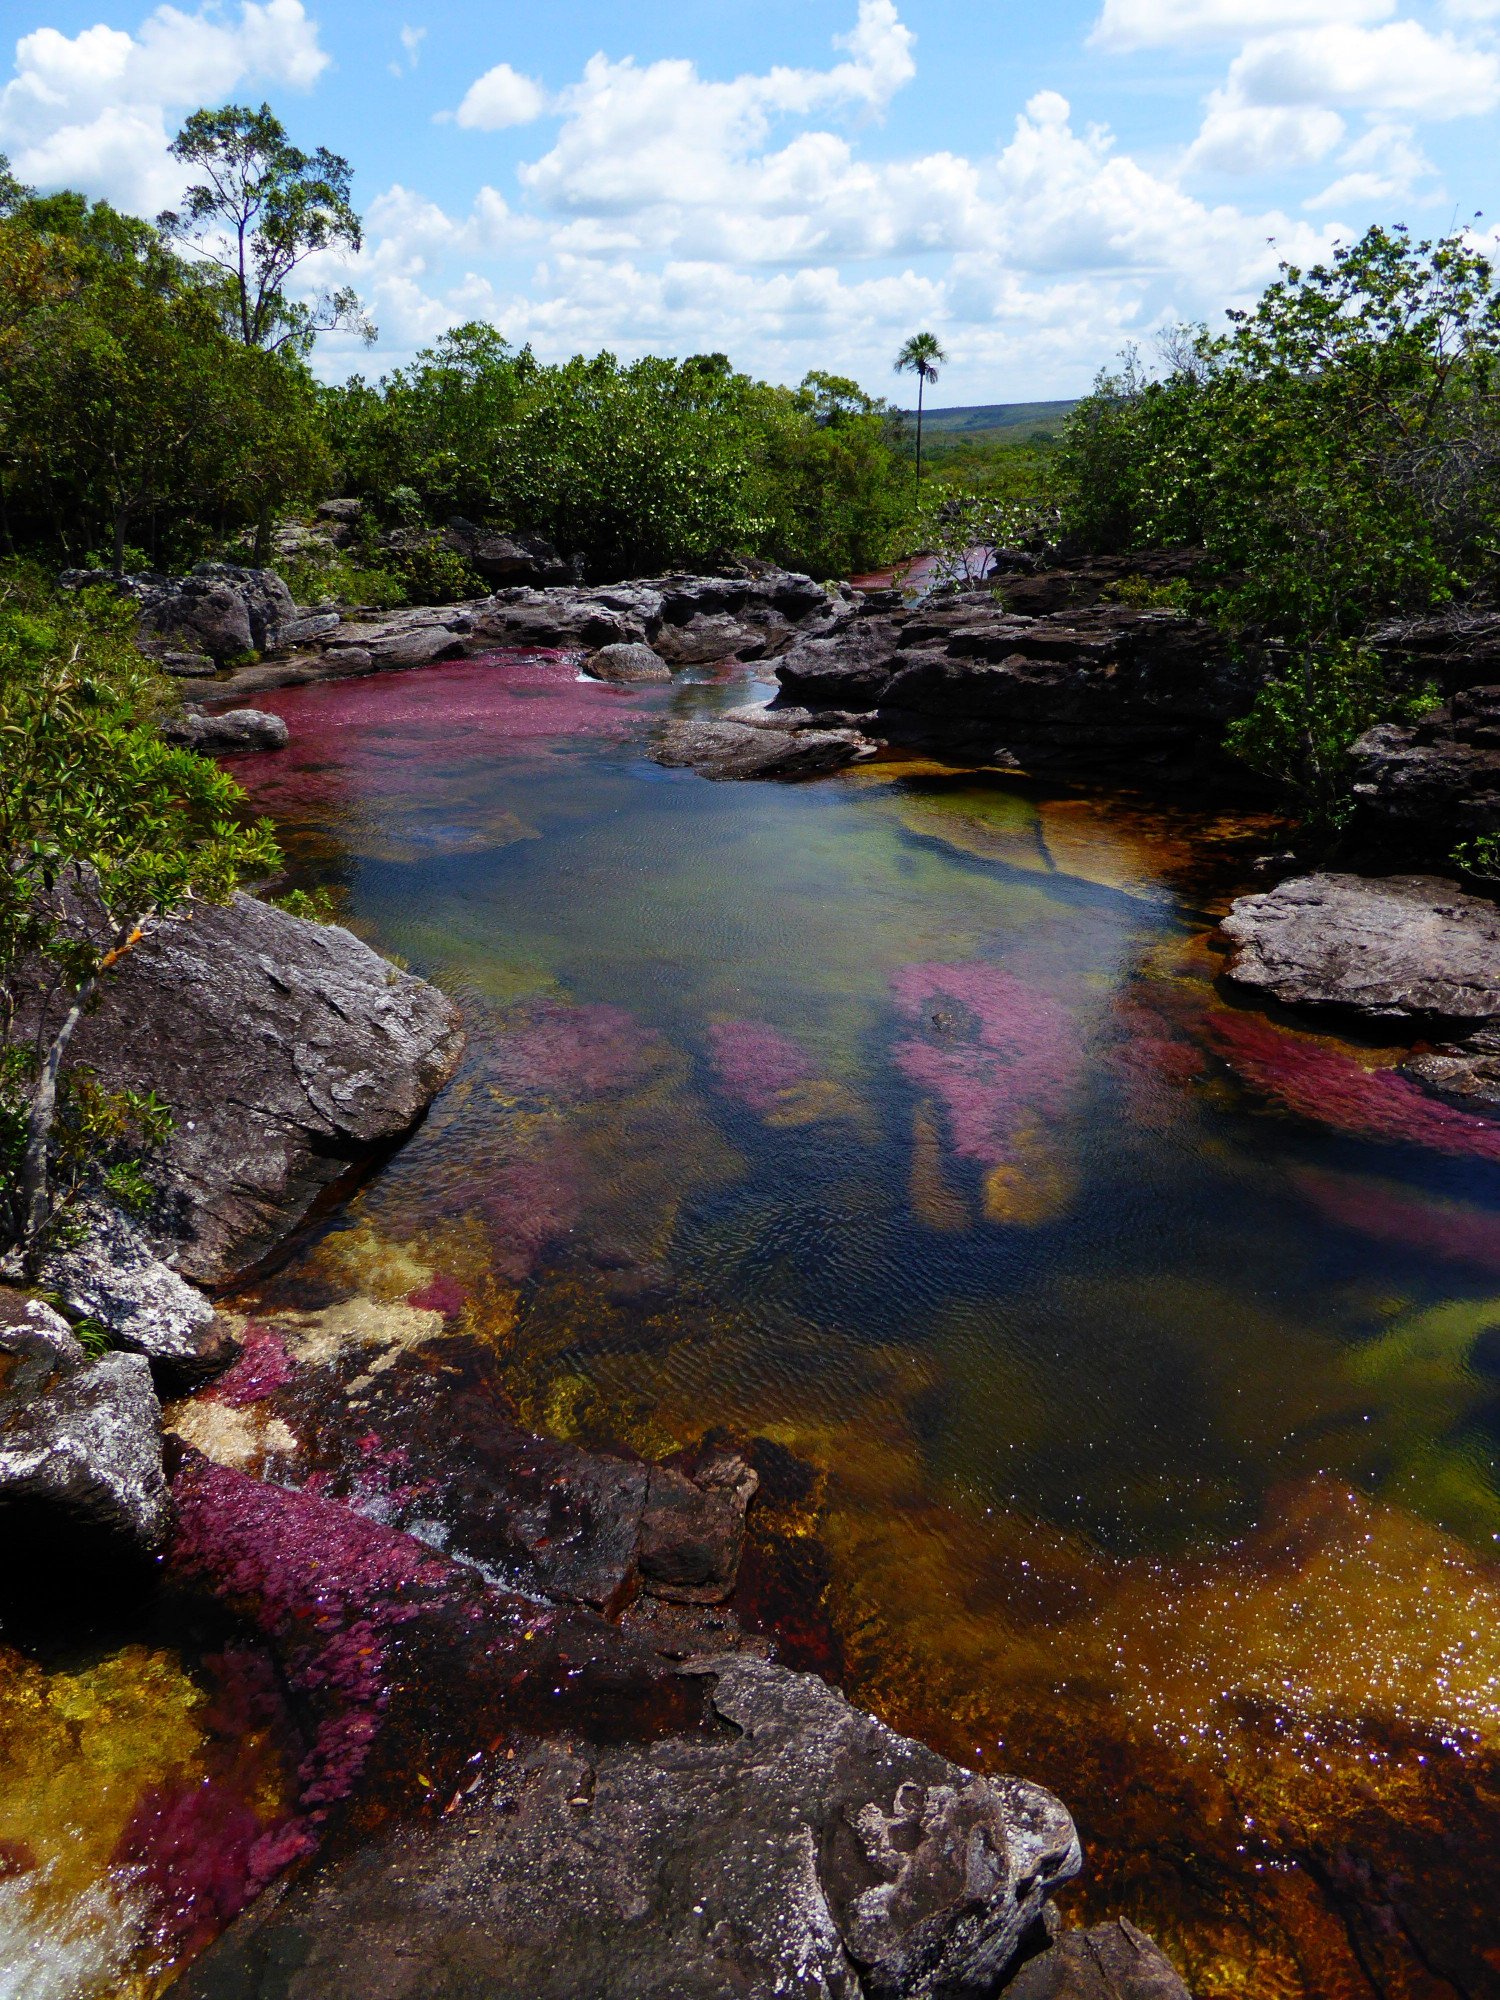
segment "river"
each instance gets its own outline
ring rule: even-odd
[[[1500,1990],[1493,1912],[1500,1902],[1500,1142],[1479,1120],[1437,1120],[1388,1072],[1401,1050],[1348,1043],[1234,1007],[1214,985],[1213,925],[1274,835],[1264,824],[894,759],[797,786],[716,784],[646,759],[654,721],[743,702],[751,669],[697,670],[667,689],[609,690],[554,656],[512,656],[271,694],[292,746],[232,767],[280,829],[299,884],[332,889],[344,921],[461,1000],[472,1037],[464,1068],[416,1136],[250,1298],[272,1306],[338,1283],[386,1298],[443,1286],[466,1330],[503,1345],[516,1402],[537,1429],[659,1456],[718,1426],[771,1439],[813,1474],[794,1502],[806,1554],[794,1646],[880,1715],[970,1765],[1038,1778],[1074,1810],[1090,1862],[1069,1914],[1128,1914],[1173,1950],[1199,1996],[1442,1996]],[[48,1750],[49,1808],[20,1756],[0,1791],[20,1832],[76,1805],[105,1763],[122,1799],[167,1765],[159,1716],[181,1719],[180,1760],[208,1772],[202,1670],[150,1632],[126,1650],[12,1663],[32,1731],[86,1687],[90,1723]],[[153,1990],[137,1956],[76,1973],[0,1987],[20,2000]],[[80,1924],[120,1850],[100,1840],[59,1876]]]

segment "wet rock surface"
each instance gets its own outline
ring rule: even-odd
[[[108,1354],[92,1363],[62,1317],[44,1305],[0,1287],[0,1516],[10,1549],[4,1584],[13,1585],[17,1570],[57,1556],[79,1565],[72,1574],[82,1582],[92,1562],[108,1562],[121,1552],[148,1556],[162,1545],[171,1518],[162,1467],[161,1414],[146,1361],[138,1355]]]
[[[176,1129],[151,1164],[162,1198],[148,1230],[154,1248],[196,1283],[219,1284],[258,1261],[299,1223],[319,1194],[375,1149],[409,1129],[456,1066],[462,1039],[456,1008],[435,989],[395,968],[342,928],[308,922],[241,894],[223,907],[200,906],[156,926],[119,967],[75,1038],[72,1060],[92,1064],[105,1088],[159,1089],[170,1105]]]
[[[1220,927],[1232,946],[1225,976],[1236,985],[1290,1005],[1346,1008],[1377,1022],[1442,1021],[1480,1023],[1500,1014],[1500,908],[1438,877],[1413,875],[1368,878],[1345,873],[1319,873],[1287,881],[1267,893],[1238,899]]]
[[[48,1253],[40,1277],[74,1314],[102,1326],[116,1345],[147,1358],[160,1385],[181,1388],[226,1365],[235,1350],[227,1329],[208,1300],[153,1251],[144,1230],[110,1204],[93,1199],[69,1214],[69,1235],[77,1237]]]
[[[837,769],[873,752],[876,747],[856,730],[820,728],[790,730],[733,721],[692,719],[669,722],[661,732],[651,753],[658,762],[670,766],[689,767],[715,779],[799,778]]]
[[[234,701],[277,686],[413,667],[509,648],[562,650],[593,654],[615,647],[650,648],[668,669],[779,656],[799,637],[833,632],[853,618],[856,600],[847,587],[833,594],[808,577],[770,568],[727,577],[674,576],[589,586],[552,581],[555,568],[540,561],[515,572],[490,596],[450,605],[417,607],[386,613],[352,610],[346,615],[294,607],[277,619],[262,619],[265,638],[254,649],[276,657],[222,671],[195,673],[194,659],[223,662],[249,647],[214,650],[202,637],[175,644],[169,670],[182,677],[184,694],[194,702]],[[510,543],[512,538],[480,536],[475,548],[488,541]],[[122,586],[133,591],[139,579],[126,578]]]
[[[1063,1931],[1048,1949],[1026,1963],[1005,1988],[1006,2000],[1192,2000],[1188,1990],[1169,1960],[1151,1940],[1125,1919],[1084,1930]]]
[[[1179,611],[1093,602],[1069,610],[1017,611],[985,591],[972,591],[906,606],[885,593],[869,598],[854,621],[830,634],[806,634],[789,649],[776,669],[785,703],[811,712],[812,728],[855,726],[886,742],[968,761],[1078,777],[1128,775],[1133,782],[1190,783],[1234,771],[1221,746],[1226,725],[1254,698],[1248,670],[1231,663],[1212,627]]]
[[[737,1658],[677,1671],[698,1712],[693,1721],[630,1741],[577,1729],[513,1731],[502,1763],[479,1766],[443,1817],[395,1826],[350,1856],[334,1858],[245,1915],[175,1988],[189,2000],[303,2000],[430,2000],[483,1995],[489,2000],[637,2000],[638,1995],[719,1996],[788,1993],[918,1997],[990,1991],[1054,1885],[1076,1872],[1079,1856],[1070,1818],[1049,1794],[1019,1781],[978,1778],[861,1714],[820,1681],[762,1662]]]

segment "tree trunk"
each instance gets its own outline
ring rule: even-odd
[[[272,511],[269,503],[263,503],[258,511],[252,561],[255,567],[264,567],[269,558],[272,523]]]
[[[114,510],[113,535],[114,572],[117,577],[124,575],[125,536],[128,517],[128,508],[122,503],[117,503]]]
[[[28,1109],[21,1181],[22,1210],[21,1251],[24,1267],[30,1272],[49,1216],[49,1156],[51,1132],[56,1112],[61,1069],[70,1042],[105,973],[132,949],[144,934],[144,917],[120,931],[113,947],[103,955],[98,968],[78,989],[42,1063]]]
[[[922,469],[922,445],[923,411],[925,380],[925,372],[919,368],[919,400],[916,445],[916,485],[919,498],[920,492]]]

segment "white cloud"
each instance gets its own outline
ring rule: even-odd
[[[540,117],[546,106],[545,94],[539,84],[502,62],[486,72],[471,85],[453,116],[461,127],[489,131],[527,124]]]
[[[739,165],[766,142],[776,120],[849,106],[879,111],[914,74],[913,36],[900,20],[892,0],[860,0],[855,29],[834,42],[849,58],[823,70],[776,67],[723,82],[705,80],[688,60],[668,59],[646,65],[594,55],[580,80],[558,100],[565,120],[552,151],[523,170],[523,183],[542,204],[560,211],[601,216],[655,203],[730,203],[737,197]]]
[[[1338,165],[1345,171],[1326,188],[1303,202],[1302,207],[1310,212],[1386,206],[1409,197],[1436,173],[1409,126],[1383,122],[1373,125],[1339,155]]]
[[[1434,34],[1413,20],[1401,20],[1372,29],[1336,24],[1264,37],[1251,42],[1231,63],[1226,89],[1230,100],[1258,105],[1351,105],[1368,110],[1401,111],[1439,119],[1486,112],[1500,102],[1500,57],[1489,50],[1461,42],[1449,33]]]
[[[1388,19],[1395,11],[1395,0],[1106,0],[1090,38],[1097,45],[1120,49],[1139,49],[1238,40],[1275,30],[1342,22],[1365,23]],[[1468,4],[1500,6],[1500,0],[1468,0]]]
[[[1237,101],[1231,92],[1217,90],[1211,93],[1202,128],[1184,160],[1185,171],[1205,170],[1239,174],[1287,171],[1311,165],[1326,157],[1345,134],[1345,120],[1337,113],[1320,106],[1267,106]]]
[[[400,41],[413,66],[418,62],[421,45],[429,32],[425,26],[414,27],[409,25],[403,25],[400,31]]]
[[[1045,90],[1034,95],[1005,146],[985,159],[944,152],[894,162],[863,159],[846,136],[809,129],[767,149],[764,123],[753,116],[705,141],[695,180],[666,192],[655,168],[635,184],[618,178],[567,203],[549,175],[547,204],[519,214],[500,201],[459,221],[402,188],[374,203],[359,281],[371,290],[389,346],[399,352],[429,340],[455,319],[477,313],[549,356],[607,345],[624,354],[726,348],[743,364],[788,380],[830,360],[883,389],[895,347],[915,323],[939,328],[962,359],[950,378],[955,393],[1075,389],[1125,339],[1254,295],[1284,254],[1310,258],[1328,250],[1328,233],[1278,213],[1248,215],[1229,205],[1207,206],[1118,150],[1107,129],[1074,130],[1066,99]],[[503,283],[486,269],[486,242],[533,252],[529,272]]]
[[[223,99],[247,80],[305,90],[318,80],[329,59],[300,0],[244,0],[233,22],[206,8],[190,15],[170,5],[159,6],[134,34],[97,24],[69,38],[52,27],[38,29],[16,41],[15,74],[0,93],[0,139],[21,178],[42,186],[71,185],[148,213],[177,196],[183,180],[168,156],[168,116]]]

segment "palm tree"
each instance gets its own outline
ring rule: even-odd
[[[896,358],[894,368],[897,373],[915,372],[919,377],[916,452],[916,483],[920,492],[923,407],[924,390],[927,382],[937,382],[940,365],[946,364],[948,356],[935,335],[925,331],[914,334],[905,341]]]

